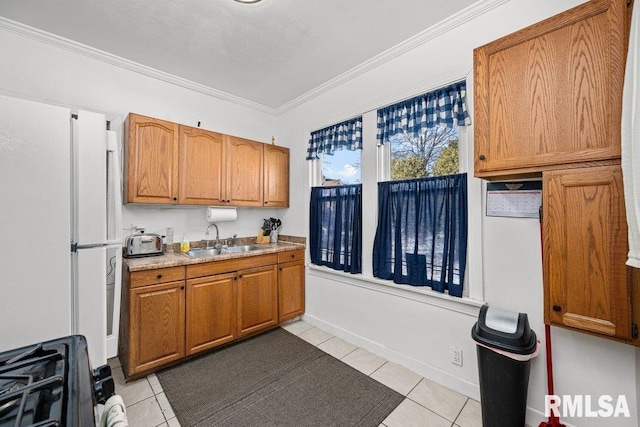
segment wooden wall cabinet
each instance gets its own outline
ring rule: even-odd
[[[285,147],[281,147],[273,145],[264,145],[264,207],[289,207],[289,149]]]
[[[175,123],[134,114],[130,114],[125,124],[127,139],[127,145],[125,151],[125,175],[127,179],[125,187],[125,202],[136,203],[176,204],[178,199],[178,154],[179,126]]]
[[[539,176],[543,178],[544,319],[546,323],[640,346],[637,334],[640,298],[637,290],[640,274],[630,273],[625,264],[628,247],[621,171],[620,118],[630,10],[626,0],[591,0],[574,8],[476,49],[474,53],[475,175],[487,179]]]
[[[127,137],[125,166],[125,202],[130,203],[269,207],[289,207],[289,149],[179,124],[130,113],[125,123]]]
[[[278,323],[291,319],[304,313],[305,309],[305,275],[304,250],[296,250],[298,251],[284,252],[279,254],[278,265]]]
[[[633,340],[631,300],[631,290],[627,279],[626,254],[628,250],[621,167],[613,166],[582,168],[544,172],[543,177],[543,230],[544,242],[545,322],[548,323],[626,340]]]
[[[231,136],[226,136],[226,199],[223,201],[227,204],[237,206],[263,206],[263,148],[264,144],[258,142]]]
[[[620,157],[620,134],[621,100],[628,35],[626,0],[593,0],[476,49],[474,53],[474,104],[475,176],[493,178],[503,175],[519,175],[547,170],[554,165],[564,169],[566,164],[616,159]]]
[[[226,162],[224,162],[224,138],[222,134],[191,127],[180,125],[179,152],[179,183],[178,204],[209,205],[223,204],[225,171]]]
[[[185,294],[184,267],[171,268],[131,273],[123,276],[123,302],[121,312],[122,322],[119,352],[123,366],[127,375],[134,375],[154,369],[185,357],[184,331],[185,325]],[[178,276],[181,280],[175,280]]]

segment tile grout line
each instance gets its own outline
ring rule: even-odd
[[[466,405],[469,401],[470,398],[468,396],[467,399],[462,406],[460,410],[456,416],[453,422],[455,424],[458,419],[463,411]]]
[[[410,393],[414,391],[418,386],[418,385],[426,378],[421,376],[420,378],[421,378],[411,389],[407,394],[405,397],[408,397]]]
[[[372,375],[383,367],[388,363],[390,363],[389,361],[385,359],[385,361],[382,365],[377,368],[369,375],[367,376],[372,377]],[[381,383],[381,384],[383,383],[377,380],[375,380]]]
[[[411,398],[407,396],[406,395],[405,399],[408,399],[415,403],[421,407],[434,414],[448,422],[450,422],[452,426],[456,423],[455,422],[448,419],[444,416],[443,415],[438,413],[433,410],[428,408]]]

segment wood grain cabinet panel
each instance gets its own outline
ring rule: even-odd
[[[289,149],[207,130],[181,125],[167,121],[130,113],[126,121],[125,202],[130,203],[266,207],[289,207]]]
[[[243,336],[274,326],[278,323],[277,278],[277,265],[272,265],[245,270],[238,271],[238,301],[237,311],[238,327],[238,335]]]
[[[178,144],[179,126],[175,123],[134,114],[130,114],[125,125],[127,129],[127,147],[125,151],[126,159],[125,164],[127,181],[125,198],[126,202],[137,203],[177,204],[178,188]]]
[[[130,272],[125,264],[123,268],[123,287],[121,311],[121,326],[119,334],[119,354],[127,380],[140,377],[191,355],[208,350],[275,326],[280,322],[285,321],[304,313],[305,303],[305,279],[304,248],[282,252],[203,263]]]
[[[264,207],[289,207],[289,148],[272,145],[264,145]]]
[[[545,305],[545,322],[626,340],[632,339],[632,326],[631,295],[626,271],[627,231],[624,208],[621,166],[608,166],[547,172],[543,174],[543,214]]]
[[[264,144],[246,139],[230,136],[226,136],[227,161],[226,182],[226,203],[237,206],[263,206],[263,148]]]
[[[305,309],[305,265],[303,260],[280,264],[279,263],[278,270],[278,322],[291,319],[304,313]]]
[[[223,135],[218,133],[181,125],[180,130],[179,155],[179,182],[180,188],[178,202],[182,204],[201,205],[216,205],[223,204],[224,190],[225,165],[223,148],[224,144]]]
[[[539,172],[549,166],[581,162],[610,160],[620,158],[620,136],[621,100],[627,39],[627,8],[625,0],[593,0],[474,50],[475,114],[475,175],[481,177]]]
[[[184,332],[185,318],[184,305],[185,301],[184,280],[157,285],[153,285],[131,289],[129,295],[130,303],[129,324],[129,349],[129,374],[132,375],[153,369],[184,357],[185,351]]]
[[[232,273],[188,280],[187,284],[186,305],[186,354],[190,355],[232,341],[236,338],[236,290],[235,285],[236,275]]]

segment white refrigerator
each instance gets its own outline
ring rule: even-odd
[[[82,111],[72,114],[70,109],[13,98],[0,96],[0,223],[3,228],[0,241],[1,290],[0,297],[0,351],[72,334],[80,334],[86,336],[92,366],[99,366],[116,353],[119,313],[121,257],[121,197],[119,156],[115,134],[108,130],[104,115]],[[108,309],[107,294],[107,274],[111,275],[112,303]]]

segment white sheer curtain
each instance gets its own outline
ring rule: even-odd
[[[636,5],[633,10],[623,96],[622,127],[622,161],[624,190],[629,236],[629,249],[627,265],[640,269],[640,5]]]

